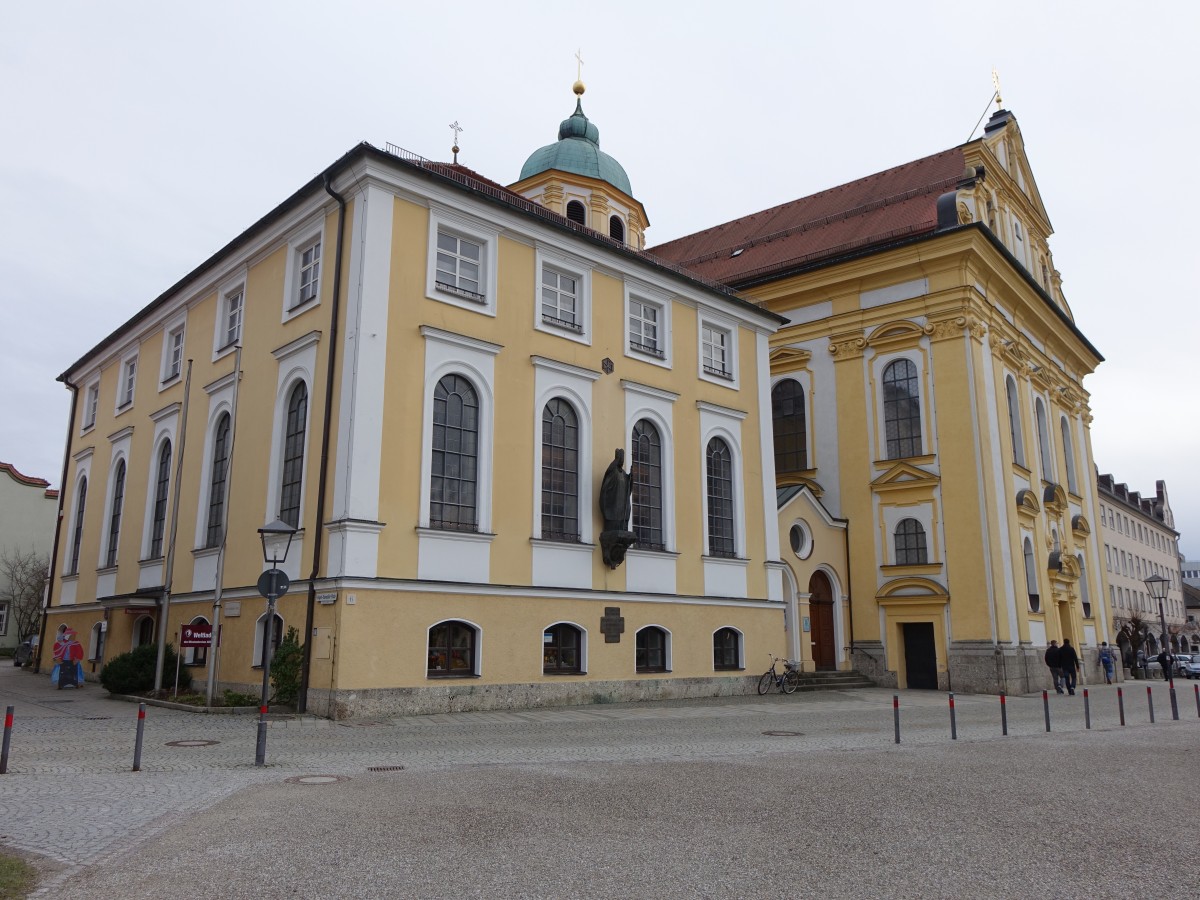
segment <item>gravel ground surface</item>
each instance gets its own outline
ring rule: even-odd
[[[1158,897],[1164,882],[1187,886],[1200,872],[1195,839],[1184,828],[1164,828],[1140,814],[1191,789],[1200,759],[1200,723],[1190,685],[1179,685],[1181,721],[1172,722],[1163,684],[1152,686],[1157,723],[1150,725],[1144,684],[1125,685],[1126,728],[1119,725],[1115,686],[1090,688],[1092,729],[1086,729],[1082,697],[1049,697],[1054,731],[1047,733],[1041,696],[1007,698],[1010,736],[1002,737],[997,697],[956,696],[957,740],[951,740],[946,694],[901,692],[902,744],[894,744],[891,692],[880,690],[351,721],[281,720],[270,727],[267,768],[254,768],[254,720],[149,709],[142,772],[129,772],[137,707],[107,698],[99,687],[57,692],[28,672],[0,671],[0,703],[18,705],[9,775],[0,777],[1,843],[38,856],[45,874],[40,892],[59,898],[156,898],[175,893],[226,898],[327,897],[781,897]],[[1123,824],[1128,809],[1139,810],[1136,824]],[[170,746],[179,741],[214,741],[201,746]]]

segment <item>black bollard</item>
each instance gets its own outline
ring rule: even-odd
[[[1126,725],[1123,698],[1123,688],[1118,687],[1117,695],[1118,701],[1120,723],[1121,727]]]
[[[1006,706],[1006,696],[1002,691],[1000,694],[1000,702],[1002,725],[1002,734],[1006,736],[1008,735],[1007,715]]]
[[[1050,709],[1048,699],[1048,692],[1043,690],[1044,715],[1045,717],[1045,727],[1047,732],[1051,731]]]
[[[1150,723],[1152,724],[1155,722],[1152,692],[1149,685],[1146,689],[1147,695]]]
[[[1084,688],[1083,692],[1085,719],[1085,729],[1091,729],[1090,702],[1088,689]]]
[[[957,740],[956,719],[955,709],[954,692],[949,692],[949,706],[951,730],[951,734],[952,740]]]
[[[893,699],[894,720],[895,742],[897,744],[901,743],[900,732],[899,697],[894,694]]]
[[[137,773],[141,768],[141,760],[146,706],[145,703],[139,703],[135,748],[135,753],[132,771]]]

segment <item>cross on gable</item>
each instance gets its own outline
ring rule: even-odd
[[[604,615],[600,621],[600,629],[605,636],[605,643],[619,643],[621,634],[625,631],[624,619],[620,614],[620,607],[606,607]]]

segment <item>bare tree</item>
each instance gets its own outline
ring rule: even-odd
[[[1117,628],[1119,635],[1124,635],[1128,641],[1133,659],[1131,664],[1136,667],[1138,653],[1144,645],[1150,624],[1140,616],[1138,612],[1134,611],[1127,617],[1117,617],[1114,623]]]
[[[8,603],[10,619],[15,625],[20,640],[30,636],[38,630],[49,567],[49,555],[31,550],[5,549],[0,554],[0,602]]]

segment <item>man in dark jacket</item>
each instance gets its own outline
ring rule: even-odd
[[[1060,653],[1060,665],[1062,670],[1064,683],[1067,689],[1067,694],[1075,695],[1076,677],[1079,666],[1079,658],[1074,648],[1070,643],[1069,639],[1064,638]]]
[[[1160,665],[1164,680],[1169,680],[1171,675],[1171,667],[1173,663],[1173,659],[1165,648],[1158,654],[1157,659]]]
[[[1061,651],[1056,640],[1051,640],[1050,645],[1047,649],[1044,657],[1045,661],[1051,672],[1055,691],[1063,694],[1062,680],[1061,657]]]

